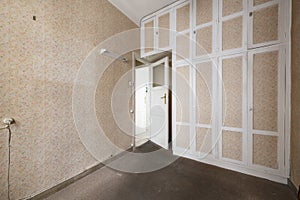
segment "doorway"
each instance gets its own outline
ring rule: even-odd
[[[166,56],[166,52],[160,56],[156,55],[155,61],[151,58],[145,59],[135,58],[134,67],[135,89],[134,106],[135,114],[134,143],[134,147],[138,147],[147,142],[150,141],[165,149],[169,149],[170,145],[169,144],[172,140],[172,128],[171,121],[172,123],[171,107],[172,103],[171,92],[171,83],[170,56]],[[143,63],[138,66],[137,63]]]

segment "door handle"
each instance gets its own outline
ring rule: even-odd
[[[167,97],[165,92],[164,96],[161,97],[161,99],[164,99],[164,104],[166,104],[166,99]]]

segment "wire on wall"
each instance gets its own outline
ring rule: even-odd
[[[3,122],[5,125],[4,127],[0,127],[0,131],[1,130],[7,129],[8,131],[9,136],[8,141],[8,164],[7,168],[8,166],[7,179],[7,196],[8,200],[10,200],[10,174],[11,158],[11,140],[12,132],[10,126],[11,125],[16,123],[14,119],[12,118],[4,118]]]
[[[8,191],[7,192],[8,200],[10,200],[10,173],[11,157],[11,129],[9,125],[8,128],[7,127],[9,133],[8,144],[8,164],[7,168],[8,166],[7,181],[8,184],[7,189]]]

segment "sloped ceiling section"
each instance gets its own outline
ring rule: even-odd
[[[139,26],[140,26],[140,21],[143,17],[152,13],[172,3],[178,1],[176,0],[109,0],[109,2],[110,2],[122,12],[130,19]]]

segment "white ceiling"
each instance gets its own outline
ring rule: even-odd
[[[139,26],[140,26],[140,22],[141,18],[157,10],[178,0],[109,0],[109,2],[110,2],[122,12],[130,19],[134,22]]]

